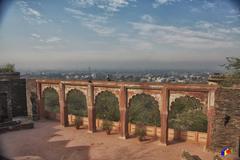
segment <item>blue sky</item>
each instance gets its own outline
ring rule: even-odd
[[[219,65],[225,63],[225,57],[230,56],[240,56],[240,15],[238,3],[230,0],[50,0],[18,0],[13,2],[5,8],[5,13],[1,12],[0,37],[0,50],[1,56],[0,63],[15,63],[17,68],[33,70],[40,69],[85,69],[89,66],[98,69],[201,69],[212,70],[219,69]]]

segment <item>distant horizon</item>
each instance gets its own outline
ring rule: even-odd
[[[212,70],[198,69],[200,70],[195,69],[191,70],[192,69],[105,69],[93,68],[92,70],[91,68],[91,73],[100,72],[127,72],[131,73],[146,72],[201,72],[220,73],[224,73],[225,71],[224,69],[220,70]],[[31,72],[35,73],[42,72],[76,72],[88,72],[90,71],[86,68],[81,68],[83,69],[40,69],[34,70],[20,69],[16,69],[16,72],[24,73]]]

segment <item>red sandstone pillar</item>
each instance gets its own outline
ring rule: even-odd
[[[126,139],[128,138],[128,123],[127,106],[127,89],[123,86],[122,85],[120,89],[119,100],[119,105],[120,109],[119,107],[120,113],[120,134],[121,138]]]
[[[61,125],[65,127],[68,126],[68,112],[67,107],[65,101],[65,88],[64,84],[60,83],[59,86],[59,93],[60,91],[59,95],[59,99],[60,111],[60,121]]]
[[[169,93],[168,89],[164,87],[162,91],[162,101],[160,114],[161,122],[161,132],[160,143],[163,145],[167,145],[168,143],[168,107],[169,97]]]
[[[95,111],[96,113],[95,109],[96,111],[94,104],[94,88],[93,84],[90,83],[88,86],[87,94],[87,98],[88,114],[88,132],[92,133],[96,131],[96,114]]]
[[[213,125],[213,121],[214,119],[213,118],[215,114],[215,109],[211,107],[211,109],[209,109],[207,114],[208,118],[208,122],[207,135],[207,141],[206,146],[207,148],[210,147],[210,146],[212,142],[212,135]]]
[[[209,90],[208,97],[208,109],[207,113],[208,121],[207,136],[207,141],[206,146],[207,148],[210,147],[210,146],[212,142],[212,136],[213,128],[213,124],[215,113],[215,90],[211,90],[210,92]]]
[[[44,118],[44,110],[43,99],[41,89],[42,91],[41,87],[42,87],[41,83],[37,82],[36,84],[37,94],[37,105],[38,119],[43,118]]]

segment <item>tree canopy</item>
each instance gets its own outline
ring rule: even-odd
[[[96,97],[95,105],[96,109],[96,117],[100,119],[108,120],[113,121],[119,121],[120,116],[119,109],[119,103],[117,98],[113,93],[106,91],[102,92]]]
[[[13,64],[7,63],[9,64],[6,64],[1,67],[0,68],[0,73],[6,73],[11,72],[15,72],[15,65]]]
[[[181,97],[176,99],[171,105],[169,113],[169,127],[172,128],[182,130],[198,131],[205,132],[207,131],[207,118],[206,114],[204,114],[203,106],[200,102],[200,101],[193,97],[185,96],[186,97]]]
[[[67,95],[67,101],[66,101],[68,109],[68,113],[71,114],[79,116],[83,116],[86,117],[87,115],[87,109],[86,96],[80,91],[73,89],[75,90],[71,90]]]
[[[160,113],[158,103],[152,96],[144,94],[140,94],[133,97],[130,102],[129,110],[128,115],[129,113],[129,121],[132,123],[136,124],[140,123],[142,124],[156,126],[160,126]]]
[[[226,59],[228,63],[223,66],[234,76],[237,76],[239,79],[240,75],[240,58],[234,57],[226,57]]]
[[[49,111],[50,112],[59,113],[60,110],[59,105],[59,99],[58,94],[55,89],[51,88],[48,88],[44,90],[44,102],[45,110]]]

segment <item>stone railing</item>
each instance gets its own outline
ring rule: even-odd
[[[170,141],[173,140],[180,139],[178,140],[189,141],[199,143],[206,143],[207,139],[207,133],[202,132],[190,131],[179,131],[172,129],[169,128],[168,133],[168,137]],[[160,137],[161,135],[161,129],[160,127],[150,126],[146,126],[147,135],[149,136],[153,136]],[[129,123],[128,126],[128,130],[130,135],[133,135],[135,132],[136,125],[134,124]],[[77,116],[72,115],[68,115],[68,119],[69,125],[74,125],[74,124],[76,117]],[[113,131],[115,132],[119,132],[120,126],[119,122],[113,122]],[[101,129],[102,124],[103,120],[99,119],[96,119],[96,127],[97,129]],[[86,127],[88,124],[88,118],[86,117],[82,117],[83,121],[83,123]]]
[[[20,79],[20,72],[0,72],[0,80],[9,80],[16,79]]]

